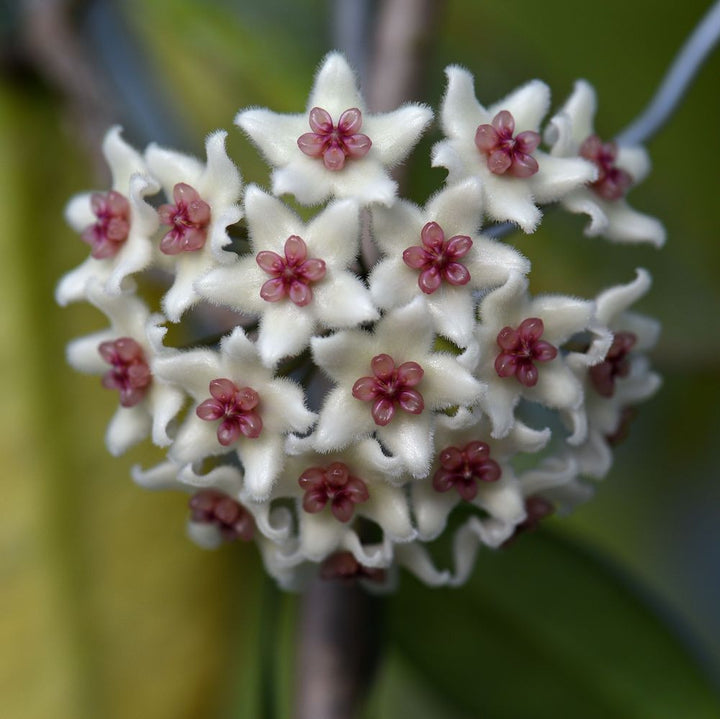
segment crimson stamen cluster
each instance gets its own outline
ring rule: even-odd
[[[355,504],[366,502],[369,498],[367,486],[363,480],[350,474],[348,466],[341,462],[334,462],[326,467],[313,467],[306,469],[298,479],[298,483],[305,492],[302,504],[304,510],[310,513],[318,513],[330,502],[332,514],[341,522],[348,522],[354,514]]]
[[[479,150],[487,156],[487,167],[494,174],[501,175],[506,173],[515,177],[527,178],[535,174],[540,170],[537,161],[532,155],[539,144],[541,139],[539,133],[530,130],[522,132],[514,137],[515,121],[511,113],[506,110],[502,110],[495,116],[490,124],[483,124],[478,126],[475,137],[475,143]]]
[[[386,576],[386,571],[381,568],[366,567],[358,562],[350,551],[335,553],[322,562],[319,573],[321,578],[325,580],[338,580],[346,582],[351,582],[357,579],[364,579],[372,582],[383,583]]]
[[[303,153],[311,157],[321,157],[326,168],[333,171],[342,170],[348,157],[357,159],[365,156],[371,147],[372,143],[369,137],[359,133],[362,125],[362,114],[358,108],[352,108],[344,111],[341,115],[337,125],[334,125],[331,115],[325,110],[315,106],[309,113],[309,122],[312,132],[301,135],[297,141],[298,146]]]
[[[467,284],[471,277],[466,267],[458,260],[466,255],[472,246],[472,241],[469,236],[457,235],[445,240],[444,232],[437,222],[429,222],[422,229],[421,234],[422,246],[411,246],[403,251],[403,260],[407,266],[419,270],[418,285],[422,292],[426,294],[431,294],[439,288],[443,280],[454,286],[461,286]]]
[[[313,297],[312,289],[310,285],[323,279],[326,273],[326,263],[321,259],[307,257],[307,246],[303,239],[295,235],[291,235],[286,241],[284,247],[284,258],[272,251],[262,251],[257,254],[256,261],[262,270],[272,277],[261,286],[260,294],[263,299],[269,302],[277,302],[288,296],[296,306],[305,306],[310,303]]]
[[[597,180],[590,183],[590,187],[601,197],[606,200],[613,201],[623,198],[632,185],[633,179],[629,173],[616,165],[618,149],[615,142],[604,143],[597,135],[591,135],[581,145],[579,151],[580,156],[594,163],[599,171]]]
[[[558,349],[548,342],[540,339],[544,331],[544,324],[541,318],[527,318],[516,328],[506,326],[498,333],[497,342],[502,351],[496,358],[494,364],[497,374],[503,378],[515,376],[520,383],[527,387],[533,387],[538,381],[538,370],[535,366],[534,362],[546,362],[556,358]]]
[[[160,249],[164,254],[172,255],[200,250],[205,244],[211,217],[211,210],[209,204],[203,200],[195,189],[186,183],[177,183],[173,189],[173,197],[175,204],[163,204],[157,209],[161,223],[167,225],[171,228],[164,236],[160,242]]]
[[[454,488],[464,500],[470,501],[476,497],[478,490],[478,482],[494,482],[500,479],[502,471],[498,463],[490,457],[490,447],[483,441],[472,441],[460,449],[453,446],[445,448],[439,455],[440,467],[436,472],[433,478],[433,488],[439,492],[446,492]]]
[[[241,434],[249,438],[257,438],[261,433],[263,425],[260,415],[255,411],[260,401],[258,393],[250,387],[239,388],[230,380],[226,378],[213,379],[209,384],[209,390],[212,397],[202,402],[196,409],[197,416],[206,421],[222,420],[217,430],[217,438],[221,445],[227,446],[237,440]]]
[[[405,362],[396,368],[393,358],[386,354],[381,354],[372,358],[371,365],[374,377],[366,376],[355,381],[352,390],[353,397],[362,401],[372,402],[372,415],[376,425],[385,426],[394,418],[397,404],[405,411],[412,414],[420,414],[424,408],[424,400],[421,393],[414,389],[422,379],[424,372],[421,366],[415,362]]]
[[[113,367],[102,376],[102,384],[105,388],[119,390],[120,404],[124,407],[132,407],[143,400],[153,379],[142,348],[134,339],[127,337],[122,337],[116,340],[102,342],[98,348],[99,353],[104,360]]]
[[[106,193],[93,193],[91,197],[91,208],[97,219],[95,223],[85,228],[81,235],[82,239],[91,246],[91,256],[96,259],[104,259],[113,257],[119,252],[129,235],[130,223],[130,206],[128,200],[120,193],[113,190]]]
[[[211,489],[203,489],[192,496],[189,501],[189,505],[191,512],[191,521],[216,525],[223,540],[229,542],[239,539],[249,541],[253,538],[255,527],[253,518],[246,508],[227,495],[217,490]]]

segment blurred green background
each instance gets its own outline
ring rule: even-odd
[[[256,716],[263,637],[261,608],[269,595],[253,547],[231,547],[216,553],[203,553],[184,539],[185,497],[140,491],[128,477],[132,464],[157,462],[159,455],[144,447],[115,460],[104,449],[103,434],[117,400],[94,379],[71,372],[64,362],[64,345],[72,338],[103,327],[102,317],[90,306],[55,307],[52,296],[58,277],[84,260],[88,249],[62,222],[63,206],[72,193],[106,184],[92,161],[93,123],[119,121],[137,146],[155,140],[201,154],[205,134],[221,126],[231,131],[230,151],[247,180],[267,184],[268,172],[258,155],[231,125],[236,110],[252,104],[289,112],[303,109],[316,65],[333,43],[331,2],[129,0],[125,2],[74,3],[69,25],[100,82],[101,113],[83,114],[62,67],[43,57],[43,43],[28,39],[24,3],[1,3],[0,156],[2,394],[0,436],[6,465],[0,528],[0,689],[4,716],[20,719]],[[666,248],[620,247],[581,235],[584,219],[551,212],[536,235],[511,239],[533,262],[532,291],[564,291],[592,298],[602,287],[632,280],[636,266],[650,269],[655,287],[638,309],[661,319],[664,331],[652,359],[665,380],[660,394],[644,406],[595,499],[552,527],[606,556],[644,588],[716,679],[720,676],[720,378],[718,169],[720,165],[720,53],[715,51],[670,122],[649,144],[655,172],[629,198],[634,207],[660,218],[669,230]],[[602,137],[617,133],[644,107],[676,51],[708,6],[705,1],[609,0],[573,11],[562,0],[484,2],[447,0],[428,49],[424,101],[438,108],[447,63],[465,64],[475,75],[478,97],[491,103],[530,77],[547,80],[559,106],[580,76],[595,85],[600,99],[597,128]],[[409,716],[472,716],[450,708],[401,651],[394,648],[380,675],[372,716],[391,716],[401,704]],[[427,150],[439,134],[435,127],[411,160],[413,198],[420,203],[443,182],[444,171],[429,169]],[[274,642],[283,692],[288,693],[294,599],[282,597]],[[434,601],[418,590],[413,607]],[[62,45],[64,28],[50,26]]]

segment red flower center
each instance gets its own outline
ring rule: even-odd
[[[370,568],[360,564],[355,558],[352,553],[347,551],[335,553],[323,561],[320,567],[320,577],[325,580],[338,580],[350,582],[356,579],[364,579],[374,582],[383,582],[386,576],[386,571],[381,568]]]
[[[618,149],[615,142],[603,143],[597,135],[591,135],[582,144],[579,151],[580,156],[594,163],[599,171],[598,179],[589,185],[601,198],[611,201],[622,199],[632,185],[633,179],[630,174],[615,165]]]
[[[436,472],[433,478],[433,488],[439,492],[446,492],[455,488],[462,498],[468,501],[474,499],[478,491],[478,482],[494,482],[500,479],[502,471],[498,463],[490,457],[490,450],[488,445],[481,441],[472,441],[462,449],[453,446],[445,448],[439,455],[439,459],[441,466]]]
[[[414,269],[420,270],[418,285],[424,293],[431,294],[437,290],[443,280],[454,286],[466,285],[470,279],[470,275],[466,267],[457,260],[465,256],[472,246],[472,241],[469,236],[456,235],[446,241],[442,228],[435,222],[429,222],[422,229],[421,234],[422,246],[411,246],[404,250],[403,259],[406,265]]]
[[[269,302],[278,302],[287,296],[298,306],[305,306],[310,303],[313,297],[312,289],[310,285],[323,279],[326,273],[326,266],[324,260],[313,258],[307,258],[307,246],[302,238],[292,234],[286,241],[284,247],[284,258],[272,251],[262,251],[257,254],[256,261],[260,268],[270,275],[271,279],[265,282],[260,291],[261,298]]]
[[[91,196],[91,208],[97,219],[95,223],[87,227],[81,234],[82,239],[91,246],[91,255],[96,259],[104,259],[115,256],[121,249],[129,234],[130,224],[130,206],[128,200],[121,194],[111,189],[107,194],[95,193]]]
[[[344,463],[334,462],[326,467],[313,467],[306,469],[298,479],[299,486],[306,491],[303,500],[303,509],[310,513],[320,512],[330,501],[332,514],[341,522],[347,522],[353,517],[355,504],[366,502],[370,498],[365,481],[350,475],[350,470]]]
[[[479,150],[487,156],[487,168],[493,173],[500,175],[508,173],[513,176],[525,178],[533,175],[539,171],[538,163],[531,153],[535,151],[541,139],[539,133],[532,131],[524,131],[513,137],[515,129],[515,121],[511,113],[506,110],[501,110],[493,119],[491,123],[478,126],[475,137],[475,143]]]
[[[159,207],[158,212],[161,223],[167,225],[171,228],[160,241],[160,248],[163,253],[170,255],[200,250],[206,243],[208,228],[211,218],[211,212],[209,204],[202,200],[196,189],[185,183],[177,183],[173,190],[173,197],[175,204],[164,204]]]
[[[533,387],[538,382],[538,371],[534,363],[550,361],[556,357],[558,352],[557,348],[546,341],[540,339],[544,330],[544,322],[539,318],[526,318],[517,329],[507,326],[498,333],[497,342],[502,351],[496,358],[494,364],[497,375],[503,378],[515,376],[519,382],[527,387]]]
[[[310,111],[309,122],[312,132],[301,135],[297,141],[299,149],[305,154],[311,157],[321,157],[326,168],[333,171],[342,170],[347,157],[358,159],[365,156],[373,144],[368,136],[358,133],[362,125],[362,115],[359,109],[355,108],[348,109],[341,114],[338,124],[334,125],[330,114],[322,108],[315,107]]]
[[[254,534],[255,526],[253,518],[246,508],[227,495],[215,489],[205,489],[199,491],[190,498],[189,505],[191,512],[191,521],[201,523],[213,524],[217,526],[224,541],[229,542],[238,539],[250,541]]]
[[[260,401],[259,396],[256,391],[248,387],[239,388],[230,380],[225,378],[213,379],[209,384],[210,398],[202,402],[196,409],[197,416],[206,421],[222,420],[217,430],[217,438],[221,445],[227,446],[236,441],[241,434],[249,438],[257,438],[261,433],[263,425],[260,415],[255,411]]]
[[[103,342],[99,345],[98,350],[102,358],[113,367],[102,376],[102,383],[105,388],[118,390],[120,395],[120,402],[123,407],[132,407],[143,400],[153,379],[142,348],[133,338],[123,337],[116,340]]]
[[[421,393],[414,389],[422,379],[424,372],[420,365],[415,362],[405,362],[396,368],[393,358],[386,354],[380,354],[372,358],[371,365],[374,376],[362,377],[355,382],[352,389],[353,396],[361,401],[372,402],[372,415],[376,425],[385,426],[393,419],[398,404],[405,411],[412,414],[420,414],[424,408],[424,401]]]
[[[628,332],[617,332],[614,337],[613,342],[603,362],[593,366],[589,370],[589,376],[596,391],[602,396],[608,398],[613,396],[615,389],[615,378],[627,376],[630,371],[630,363],[628,355],[637,341],[636,334]]]

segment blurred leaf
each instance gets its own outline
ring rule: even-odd
[[[62,309],[53,302],[53,288],[60,275],[87,257],[87,248],[61,219],[69,195],[94,183],[83,175],[84,157],[59,130],[59,108],[38,84],[0,85],[0,211],[3,216],[0,323],[3,339],[0,360],[0,445],[5,473],[2,508],[0,570],[4,591],[0,594],[0,688],[4,715],[16,719],[72,719],[146,717],[157,719],[208,719],[240,706],[239,716],[257,716],[257,662],[260,570],[254,546],[230,547],[214,554],[198,550],[184,536],[187,497],[172,493],[150,494],[131,484],[129,469],[133,462],[151,464],[159,458],[145,446],[120,459],[112,458],[103,445],[104,430],[117,405],[117,398],[102,389],[97,378],[76,374],[65,364],[64,347],[69,339],[106,326],[107,322],[95,309],[84,304]],[[242,697],[228,695],[237,688]]]
[[[423,675],[397,650],[387,652],[383,660],[374,686],[362,716],[366,719],[396,719],[400,717],[411,717],[415,719],[471,719],[471,715],[450,705],[446,696],[438,693],[436,687],[428,683]]]
[[[554,717],[676,719],[681,716],[702,719],[720,716],[720,701],[680,642],[646,605],[596,557],[549,533],[524,537],[505,551],[483,553],[468,585],[460,590],[425,588],[407,577],[398,595],[390,600],[389,637],[429,685],[460,707],[484,719],[541,719]]]

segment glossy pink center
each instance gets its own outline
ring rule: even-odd
[[[199,491],[190,498],[189,505],[191,512],[191,521],[199,523],[213,524],[217,526],[224,541],[229,542],[239,539],[250,541],[254,535],[255,525],[253,518],[247,509],[229,496],[215,489],[204,489]]]
[[[357,579],[362,579],[374,582],[383,582],[387,574],[383,568],[373,568],[364,566],[357,561],[351,552],[346,551],[335,553],[323,561],[320,567],[320,577],[325,580],[338,580],[347,582],[351,582]]]
[[[589,185],[599,196],[606,200],[611,201],[617,200],[625,196],[633,182],[632,175],[615,165],[618,151],[617,144],[613,142],[603,143],[597,135],[591,135],[580,146],[579,152],[580,156],[594,163],[598,170],[598,179]]]
[[[298,306],[305,306],[311,302],[313,295],[311,285],[323,279],[326,273],[326,266],[324,261],[320,259],[307,257],[307,246],[302,238],[292,234],[286,241],[284,247],[284,258],[273,251],[260,251],[256,257],[256,262],[271,278],[262,285],[260,292],[261,297],[268,302],[277,302],[287,297]]]
[[[541,140],[539,133],[532,131],[524,131],[514,137],[515,121],[511,113],[506,110],[502,110],[495,116],[490,124],[483,124],[478,126],[475,137],[475,144],[482,153],[486,155],[488,168],[492,173],[500,175],[507,174],[517,177],[525,178],[533,175],[538,172],[539,168],[537,161],[532,155]]]
[[[116,340],[103,342],[98,347],[99,354],[112,368],[102,376],[102,384],[105,388],[119,391],[120,403],[123,407],[131,407],[138,404],[145,396],[151,384],[152,376],[142,348],[133,338],[123,337]]]
[[[128,200],[121,194],[112,190],[105,194],[95,192],[91,197],[91,208],[97,219],[95,223],[85,228],[81,235],[82,239],[91,246],[91,255],[96,259],[104,259],[115,256],[128,238],[130,226],[130,206]]]
[[[535,365],[536,362],[546,362],[555,358],[558,352],[557,348],[546,341],[540,339],[544,331],[544,324],[541,318],[527,318],[516,328],[506,326],[498,333],[497,343],[501,350],[494,362],[496,373],[502,378],[515,376],[519,382],[527,387],[533,387],[538,382],[538,370]]]
[[[455,286],[466,285],[470,279],[470,274],[465,266],[457,261],[466,255],[472,246],[472,240],[467,236],[457,235],[446,240],[442,229],[437,222],[429,222],[422,228],[421,235],[422,245],[409,247],[403,251],[403,260],[408,267],[421,271],[418,278],[418,285],[424,294],[431,294],[437,290],[443,281]]]
[[[424,401],[421,393],[415,389],[422,379],[424,372],[420,365],[412,361],[403,363],[396,368],[394,361],[387,353],[374,356],[371,362],[373,376],[368,376],[358,379],[353,386],[352,393],[356,399],[372,403],[372,415],[376,425],[385,426],[393,419],[398,405],[405,411],[412,414],[420,414],[424,408]]]
[[[221,420],[217,430],[217,437],[220,444],[224,446],[230,445],[242,435],[249,438],[257,438],[261,433],[263,426],[262,419],[256,410],[260,402],[260,398],[256,391],[248,387],[239,388],[230,380],[225,378],[213,379],[209,384],[210,398],[202,402],[196,409],[197,416],[206,421],[214,421]]]
[[[321,108],[315,107],[310,111],[309,122],[312,132],[301,135],[297,141],[298,146],[303,153],[311,157],[317,158],[322,157],[325,167],[329,170],[335,171],[342,170],[347,158],[359,159],[365,156],[373,144],[368,136],[359,133],[362,125],[362,114],[358,108],[351,108],[342,113],[336,126],[329,113]]]
[[[468,501],[474,499],[478,491],[478,482],[494,482],[500,479],[502,471],[498,463],[490,457],[490,450],[488,445],[481,441],[472,441],[461,449],[453,446],[445,448],[439,455],[440,467],[436,472],[433,478],[433,488],[439,492],[446,492],[454,488],[462,498]]]
[[[178,183],[174,186],[173,193],[174,204],[164,204],[159,207],[158,211],[160,222],[170,227],[169,231],[165,234],[160,243],[160,249],[164,254],[172,255],[200,250],[205,244],[211,217],[211,210],[209,204],[203,200],[195,189],[186,183]]]
[[[627,376],[630,371],[630,361],[628,355],[637,341],[636,334],[628,332],[617,332],[614,337],[613,342],[603,362],[589,368],[589,375],[596,392],[606,398],[612,397],[615,391],[615,382],[616,378]]]
[[[329,501],[332,513],[340,522],[347,522],[353,517],[355,504],[366,502],[369,498],[368,490],[364,481],[350,474],[350,470],[344,463],[334,462],[326,467],[313,467],[306,469],[298,479],[299,485],[305,492],[302,504],[304,510],[310,513],[320,512]]]
[[[552,503],[540,496],[530,496],[525,499],[526,518],[516,526],[513,534],[502,545],[507,546],[513,542],[518,536],[537,529],[541,521],[554,513],[555,509]]]

